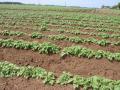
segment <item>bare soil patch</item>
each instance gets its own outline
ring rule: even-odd
[[[51,55],[39,54],[38,52],[34,52],[30,50],[21,50],[10,48],[0,48],[0,60],[3,61],[8,61],[14,63],[18,65],[22,65],[27,66],[29,65],[39,67],[45,68],[46,70],[54,72],[56,75],[56,76],[60,75],[63,71],[71,72],[72,74],[76,74],[84,76],[92,76],[96,75],[99,76],[103,76],[107,78],[118,80],[120,79],[120,63],[118,62],[111,62],[105,59],[99,59],[101,60],[93,59],[82,58],[74,57],[67,57],[64,59],[60,58],[60,56],[56,54],[55,55]]]

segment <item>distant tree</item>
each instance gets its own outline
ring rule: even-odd
[[[102,5],[101,8],[104,8],[104,5]]]
[[[118,3],[118,7],[120,10],[120,3]]]
[[[112,7],[108,6],[102,5],[101,8],[104,9],[108,9]]]
[[[116,5],[112,6],[112,9],[120,9],[120,2]]]
[[[24,3],[18,2],[0,2],[0,4],[22,4]]]
[[[117,9],[118,7],[119,6],[115,5],[111,8],[113,9]]]

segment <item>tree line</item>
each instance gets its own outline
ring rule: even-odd
[[[118,4],[112,7],[114,9],[120,9],[120,3],[118,3]]]
[[[120,9],[120,2],[116,5],[112,6],[108,6],[102,5],[101,8],[105,8],[116,9]]]
[[[22,4],[24,3],[18,2],[0,2],[0,4]]]

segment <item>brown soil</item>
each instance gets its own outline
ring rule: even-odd
[[[22,66],[26,66],[30,65],[32,66],[45,68],[46,70],[54,72],[56,76],[58,76],[64,71],[71,72],[69,73],[76,74],[87,77],[88,76],[95,76],[93,75],[101,76],[112,79],[119,80],[120,78],[120,63],[118,62],[111,62],[105,59],[99,59],[101,60],[83,58],[71,57],[67,57],[64,59],[60,58],[59,55],[53,55],[49,56],[44,54],[40,54],[36,52],[34,52],[30,50],[19,50],[11,48],[0,48],[0,61],[8,61],[15,64]],[[14,78],[0,78],[0,90],[57,90],[74,90],[72,86],[69,85],[67,86],[53,85],[55,86],[44,85],[41,80],[33,79],[28,79],[16,77],[12,77]],[[83,89],[79,89],[77,90],[81,90]]]
[[[72,86],[68,85],[70,86],[66,86],[54,85],[55,86],[44,85],[41,80],[35,79],[30,79],[20,78],[14,77],[12,78],[0,78],[0,90],[74,90]]]
[[[72,57],[67,57],[64,59],[60,58],[60,56],[56,54],[55,55],[51,55],[39,54],[38,52],[34,52],[30,50],[19,50],[11,48],[1,48],[0,46],[0,61],[8,61],[15,64],[22,66],[26,66],[30,65],[32,66],[45,68],[46,70],[54,72],[56,76],[59,76],[64,70],[73,74],[77,74],[85,77],[90,76],[95,76],[93,75],[102,76],[110,79],[119,80],[120,80],[120,63],[118,62],[111,62],[106,59],[102,59],[98,60],[96,59],[92,59]],[[65,86],[55,85],[54,86],[44,85],[41,80],[35,79],[28,79],[17,77],[13,77],[11,78],[0,78],[0,90],[74,90],[73,86],[67,85],[69,86]],[[9,38],[18,39],[16,40],[22,39],[27,41],[42,42],[48,41],[60,46],[63,47],[74,45],[80,45],[78,44],[76,44],[65,41],[54,41],[46,39],[32,39],[27,36],[23,36],[19,37],[15,36],[0,36],[0,38]],[[97,45],[91,44],[80,44],[82,45],[89,48],[93,48],[94,50],[99,49],[103,49],[108,51],[115,52],[119,50],[120,48],[120,47],[113,46],[103,47]],[[45,32],[45,34],[50,34],[47,32]],[[56,33],[49,33],[52,34],[58,34]],[[77,90],[81,90],[83,89],[79,89]]]
[[[56,54],[57,55],[51,55],[39,54],[38,52],[34,52],[30,50],[18,50],[11,48],[0,48],[0,59],[1,61],[5,60],[16,64],[19,65],[23,65],[27,66],[28,65],[42,67],[49,71],[51,71],[55,72],[57,76],[61,74],[64,71],[71,72],[73,74],[78,74],[84,76],[90,76],[97,75],[107,77],[105,78],[116,79],[116,80],[120,79],[120,63],[118,62],[111,62],[105,59],[99,59],[101,60],[93,59],[82,58],[72,57],[67,57],[64,59],[60,58],[60,56]]]

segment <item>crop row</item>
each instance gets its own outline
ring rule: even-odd
[[[82,77],[79,75],[73,75],[69,73],[64,72],[58,77],[57,78],[53,72],[48,72],[44,69],[39,67],[35,67],[27,66],[28,67],[22,66],[20,67],[16,65],[5,61],[6,62],[0,62],[0,77],[12,77],[16,76],[18,77],[33,78],[42,79],[43,81],[43,83],[51,85],[58,84],[63,85],[67,85],[72,84],[74,88],[84,87],[83,88],[84,90],[88,90],[88,88],[92,88],[94,90],[119,90],[120,88],[120,80],[112,80],[101,77],[96,76],[88,77]]]
[[[110,31],[115,32],[120,32],[119,29],[120,28],[115,28],[120,26],[115,26],[114,24],[110,26],[106,25],[107,26],[100,26],[103,24],[99,25],[95,25],[95,22],[93,25],[89,24],[86,24],[82,22],[78,22],[81,23],[79,25],[75,24],[70,24],[70,22],[67,23],[69,24],[65,24],[65,22],[64,20],[62,24],[62,21],[60,24],[60,21],[52,20],[43,20],[45,21],[41,20],[42,21],[44,22],[41,22],[37,21],[39,22],[35,21],[37,22],[32,21],[28,21],[33,23],[30,23],[26,22],[24,23],[21,21],[22,22],[18,21],[19,22],[13,21],[9,21],[5,20],[7,21],[5,22],[4,18],[3,21],[0,22],[1,25],[4,26],[8,26],[6,27],[14,26],[12,27],[17,26],[29,26],[30,25],[34,27],[36,26],[37,28],[39,26],[40,28],[41,24],[45,24],[44,23],[48,25],[49,26],[57,25],[61,28],[65,28],[76,29],[81,29],[88,30],[88,29],[102,32],[106,32]]]
[[[51,25],[56,25],[63,26],[69,28],[79,29],[80,28],[89,28],[87,27],[92,28],[96,28],[94,29],[99,28],[100,28],[104,29],[102,28],[111,29],[111,28],[114,29],[118,30],[119,29],[119,25],[116,25],[116,26],[113,24],[109,25],[111,24],[105,24],[101,23],[96,25],[95,21],[94,23],[92,22],[88,23],[88,24],[85,22],[78,22],[77,24],[73,24],[69,22],[64,22],[66,21],[59,22],[62,20],[56,21],[57,20],[52,20],[48,23]],[[78,25],[78,23],[79,23],[79,24]],[[90,24],[91,23],[93,24]]]
[[[94,38],[86,38],[76,37],[78,36],[74,37],[71,37],[59,34],[57,35],[46,35],[38,33],[32,33],[31,36],[33,38],[37,38],[41,39],[41,38],[45,37],[52,40],[62,40],[76,43],[93,43],[101,46],[114,45],[119,46],[120,44],[120,42],[119,41],[115,42],[113,42],[106,40],[98,40]]]
[[[94,25],[97,23],[95,22],[92,24],[88,23],[87,25],[87,23],[82,21],[77,23],[78,24],[73,24],[69,21],[66,21],[62,20],[64,21],[60,20],[56,20],[50,19],[52,20],[47,19],[49,20],[45,20],[45,23],[49,25],[58,25],[65,28],[79,29],[82,28],[82,29],[85,28],[96,28],[94,29],[100,28],[105,29],[103,28],[110,29],[110,28],[118,30],[119,29],[118,26],[119,28],[118,24],[116,27],[114,24],[109,25],[111,24],[106,24],[106,25],[102,23],[101,23],[97,25]],[[36,24],[33,20],[32,23],[24,22],[24,23],[19,21],[17,22],[10,20],[12,21],[5,22],[3,19],[3,22],[0,22],[1,25],[5,25],[6,27],[6,25],[11,26],[21,26],[19,25],[23,26],[28,25],[36,26],[40,26],[42,23],[43,22],[37,23],[36,21]]]
[[[78,30],[74,30],[70,31],[72,30],[68,30],[60,29],[62,30],[57,30],[59,31],[67,33],[76,34],[76,35],[83,34],[91,35],[95,36],[99,36],[103,38],[120,38],[120,34],[111,34],[111,35],[103,32],[107,30],[108,31],[112,31],[110,29],[106,30],[108,29],[97,29],[97,31],[104,31],[102,32],[97,33],[93,32],[91,32],[87,33],[89,32],[85,32]],[[45,24],[45,22],[41,23],[43,24],[40,24],[39,28],[42,29],[39,31],[48,31],[47,29],[49,28],[49,25]],[[88,27],[83,30],[89,30],[92,28],[88,28]],[[9,29],[9,26],[4,25],[6,26],[4,27],[5,29],[5,27]],[[66,26],[60,26],[60,28],[63,27],[68,27]],[[23,26],[22,27],[18,27],[18,28],[22,28]],[[54,31],[55,30],[51,30],[49,31]],[[112,30],[115,31],[117,30]],[[33,27],[32,29],[34,29]],[[80,28],[79,27],[79,29],[80,29]]]
[[[18,40],[5,39],[7,40],[1,39],[0,40],[0,46],[3,47],[14,48],[18,49],[22,49],[29,50],[30,49],[34,51],[38,51],[39,53],[50,54],[54,54],[59,52],[60,50],[61,49],[57,46],[48,42],[42,43],[34,43],[33,41],[33,43],[21,40],[16,41]]]
[[[48,28],[52,26],[52,28],[54,24],[55,25],[59,26],[60,29],[66,29],[64,28],[73,29],[84,29],[85,31],[90,30],[92,30],[100,32],[118,32],[119,33],[120,32],[118,28],[117,30],[114,26],[114,29],[110,28],[100,27],[102,28],[94,26],[93,25],[87,26],[84,24],[80,24],[82,25],[77,26],[73,24],[74,25],[59,25],[58,23],[58,25],[54,23],[52,24],[49,23],[49,21],[45,20],[46,21],[40,20],[44,22],[38,22],[40,21],[37,22],[36,20],[36,25],[34,21],[30,21],[28,22],[33,22],[33,24],[27,22],[25,23],[21,22],[23,21],[19,22],[15,22],[11,21],[12,22],[6,21],[7,22],[6,24],[4,18],[2,23],[1,21],[0,23],[2,27],[4,27],[2,26],[8,27],[4,29],[8,29],[12,27],[13,30],[14,26],[17,27],[21,26],[22,29],[24,27],[22,26],[29,28],[28,26],[30,25],[31,26],[33,27],[31,28],[38,27],[40,28],[43,23],[44,25],[44,23],[48,25]],[[118,27],[120,26],[115,26]]]
[[[29,37],[41,39],[42,38],[47,38],[53,40],[62,40],[71,42],[76,43],[92,43],[102,46],[112,45],[116,45],[119,46],[120,44],[119,40],[118,42],[113,42],[106,40],[98,40],[94,38],[82,38],[75,36],[77,37],[69,37],[64,35],[58,34],[60,35],[45,35],[40,33],[34,32],[28,36],[31,36]],[[19,32],[10,31],[4,30],[6,31],[2,31],[0,34],[2,35],[9,36],[15,35],[20,36],[20,35],[24,35],[27,33]]]
[[[52,12],[47,13],[43,12],[26,12],[28,13],[22,12],[18,14],[15,13],[15,11],[8,10],[5,12],[4,10],[3,12],[1,11],[0,17],[1,21],[0,19],[0,24],[4,26],[11,25],[16,26],[16,25],[20,26],[27,25],[31,25],[31,22],[33,26],[40,26],[41,24],[41,20],[43,23],[56,25],[57,24],[61,26],[61,25],[64,26],[69,25],[66,27],[72,28],[73,26],[74,30],[76,27],[76,29],[81,28],[96,28],[94,29],[100,28],[100,31],[112,31],[116,32],[119,31],[119,23],[120,25],[119,19],[120,21],[119,17],[113,17],[107,16],[109,17],[105,16],[106,17],[97,15],[84,14],[80,13],[82,14],[75,13],[75,15],[72,13],[68,13],[70,14],[66,15],[67,12],[64,13]],[[118,30],[113,30],[116,28]],[[8,17],[8,21],[7,19]]]
[[[76,35],[86,35],[99,36],[99,37],[107,39],[108,38],[120,38],[120,34],[109,34],[101,32],[100,33],[90,32],[85,32],[78,30],[66,30],[62,29],[54,30],[48,30],[48,26],[46,24],[42,24],[39,30],[37,31],[56,31],[62,33],[68,33]],[[4,34],[7,35],[12,35],[13,32],[15,36],[15,32],[6,30],[5,30],[1,32],[0,33],[4,35]],[[20,31],[16,32],[16,34],[20,34],[21,36],[22,32],[18,32]],[[103,29],[102,29],[103,31],[105,30]],[[101,29],[100,28],[100,30],[101,30]]]
[[[19,41],[9,39],[3,40],[5,39],[0,39],[0,46],[3,47],[11,48],[22,49],[37,51],[40,53],[47,54],[54,54],[59,53],[61,57],[70,56],[70,55],[73,56],[81,57],[85,57],[91,59],[89,58],[94,58],[98,59],[105,58],[111,61],[115,60],[116,61],[120,61],[120,53],[113,53],[108,51],[98,50],[97,51],[87,48],[80,46],[76,46],[66,47],[62,49],[58,46],[47,42],[43,43],[39,44],[41,43],[29,42],[28,42],[21,40],[17,40]]]
[[[101,22],[101,21],[105,23],[109,22],[109,23],[111,22],[117,24],[119,24],[119,19],[120,21],[119,17],[109,16],[98,15],[90,14],[84,14],[80,12],[81,13],[71,12],[72,13],[68,12],[62,12],[64,13],[58,12],[59,9],[55,11],[58,11],[56,12],[52,12],[51,9],[48,13],[40,11],[41,12],[36,12],[31,9],[34,7],[30,8],[32,11],[32,12],[27,11],[27,14],[26,12],[25,14],[26,11],[22,10],[24,11],[19,13],[20,14],[14,13],[21,8],[19,6],[18,10],[17,8],[15,12],[15,10],[9,10],[9,7],[7,11],[7,9],[3,10],[1,10],[2,14],[6,16],[7,18],[7,16],[10,17],[8,16],[20,17],[24,19],[28,17],[28,18],[37,17],[39,20],[39,16],[41,15],[46,17],[50,16],[48,17],[53,17],[54,20],[54,18],[56,19],[73,20],[80,21],[78,20],[90,21],[88,22],[92,21],[96,21],[96,23]],[[88,10],[86,9],[80,9],[86,11]],[[64,18],[59,18],[61,16]],[[46,10],[44,6],[45,12]],[[40,9],[42,8],[37,7]],[[63,11],[65,9],[64,7]],[[71,7],[70,9],[72,9]]]
[[[120,34],[113,34],[101,33],[89,32],[85,32],[77,30],[70,30],[72,31],[68,30],[62,30],[64,29],[61,30],[57,30],[58,32],[63,33],[68,33],[76,35],[86,35],[99,36],[99,37],[107,39],[108,38],[120,38]],[[49,31],[53,31],[55,30],[51,30]]]
[[[12,35],[20,36],[26,34],[24,32],[16,31],[11,31],[5,30],[1,32],[0,33],[1,35],[8,36],[14,36]]]
[[[14,11],[12,11],[12,14],[8,12],[10,12],[9,9],[6,13],[4,12],[1,13],[7,14],[5,18],[11,16],[15,16],[13,17],[15,18],[19,18],[25,21],[27,20],[25,19],[30,20],[32,19],[30,18],[37,17],[38,21],[39,20],[43,18],[48,21],[50,21],[54,23],[54,22],[63,23],[61,24],[67,23],[65,24],[69,23],[67,24],[71,23],[69,24],[73,23],[74,20],[75,21],[79,21],[82,25],[83,23],[83,25],[87,23],[88,24],[93,25],[93,23],[88,23],[90,22],[94,22],[94,26],[96,24],[101,25],[112,26],[119,25],[120,23],[119,24],[119,19],[117,16],[116,18],[112,17],[113,18],[109,17],[105,17],[97,15],[84,14],[80,13],[82,14],[75,13],[76,15],[76,16],[72,13],[70,14],[69,12],[69,15],[65,15],[65,13],[61,13],[55,12],[57,13],[53,12],[54,13],[50,12],[49,13],[41,12],[38,13],[34,12],[26,12],[28,13],[21,12],[19,15],[14,13]],[[74,23],[74,24],[78,24],[78,22],[74,22]],[[4,17],[1,15],[1,20],[2,18],[2,16],[4,20]],[[70,20],[69,22],[67,21],[66,23],[66,20]],[[63,18],[59,17],[62,15]],[[16,22],[15,19],[14,20],[16,23],[17,19],[16,20]],[[34,18],[33,22],[35,20]]]
[[[120,53],[112,53],[108,51],[99,50],[97,51],[91,50],[91,49],[80,46],[70,46],[72,47],[67,47],[62,50],[61,55],[62,57],[70,55],[80,57],[84,57],[91,58],[95,57],[97,59],[105,58],[111,61],[116,60],[116,61],[120,61]]]

